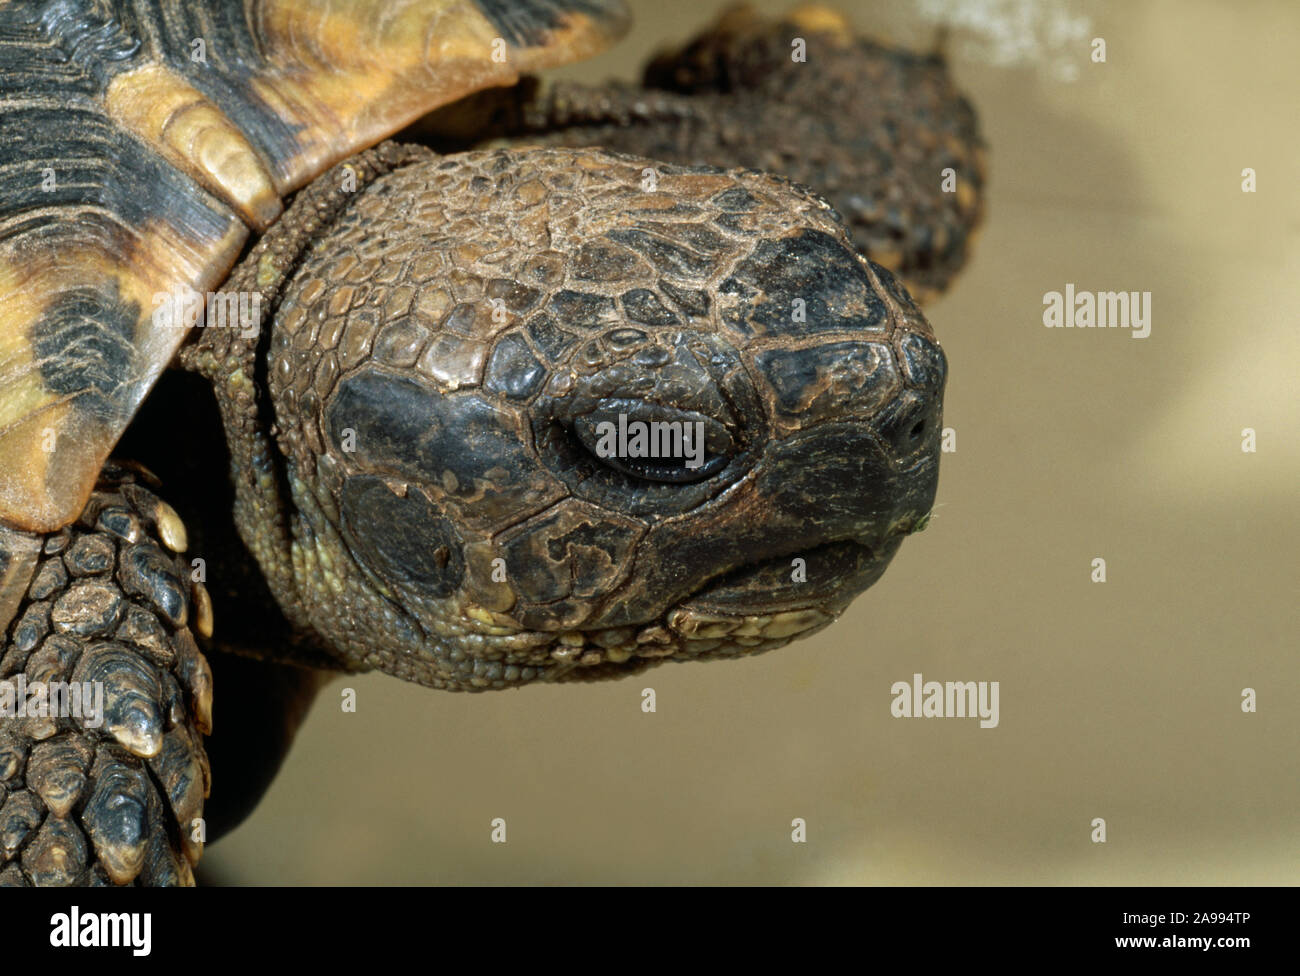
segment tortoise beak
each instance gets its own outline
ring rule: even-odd
[[[880,578],[901,541],[900,535],[882,544],[870,545],[854,540],[842,540],[804,549],[799,553],[767,559],[731,571],[706,585],[682,604],[683,608],[703,614],[735,616],[817,608],[837,613]]]

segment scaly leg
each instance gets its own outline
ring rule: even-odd
[[[203,805],[211,781],[202,737],[211,731],[212,677],[193,634],[211,634],[212,608],[201,582],[191,584],[184,527],[177,514],[148,488],[146,472],[110,461],[78,522],[41,538],[6,532],[0,546],[10,608],[0,661],[0,886],[114,884],[189,885],[203,848]]]

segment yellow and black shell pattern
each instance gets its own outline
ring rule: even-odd
[[[335,163],[390,135],[425,112],[482,88],[514,84],[521,73],[588,56],[625,31],[628,15],[617,0],[0,0],[0,527],[31,532],[54,531],[77,517],[120,434],[194,322],[184,315],[156,316],[173,295],[205,294],[218,288],[249,238],[277,219],[286,197]]]

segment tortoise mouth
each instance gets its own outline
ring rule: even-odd
[[[888,559],[881,559],[877,548],[855,539],[844,539],[801,549],[741,566],[713,579],[681,604],[681,608],[716,615],[740,616],[798,610],[848,601],[874,583],[883,572]]]
[[[857,540],[840,540],[757,561],[725,572],[681,602],[669,608],[656,624],[643,625],[624,639],[625,627],[582,631],[583,646],[572,645],[552,651],[554,662],[545,679],[558,682],[599,680],[627,676],[668,660],[685,661],[753,656],[806,637],[832,623],[853,599],[881,577],[897,545],[872,546]]]

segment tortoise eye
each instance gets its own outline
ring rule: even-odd
[[[734,455],[734,443],[723,424],[704,415],[635,399],[602,399],[590,412],[574,418],[571,431],[586,451],[603,465],[631,477],[654,482],[685,484],[703,481],[724,468]]]

